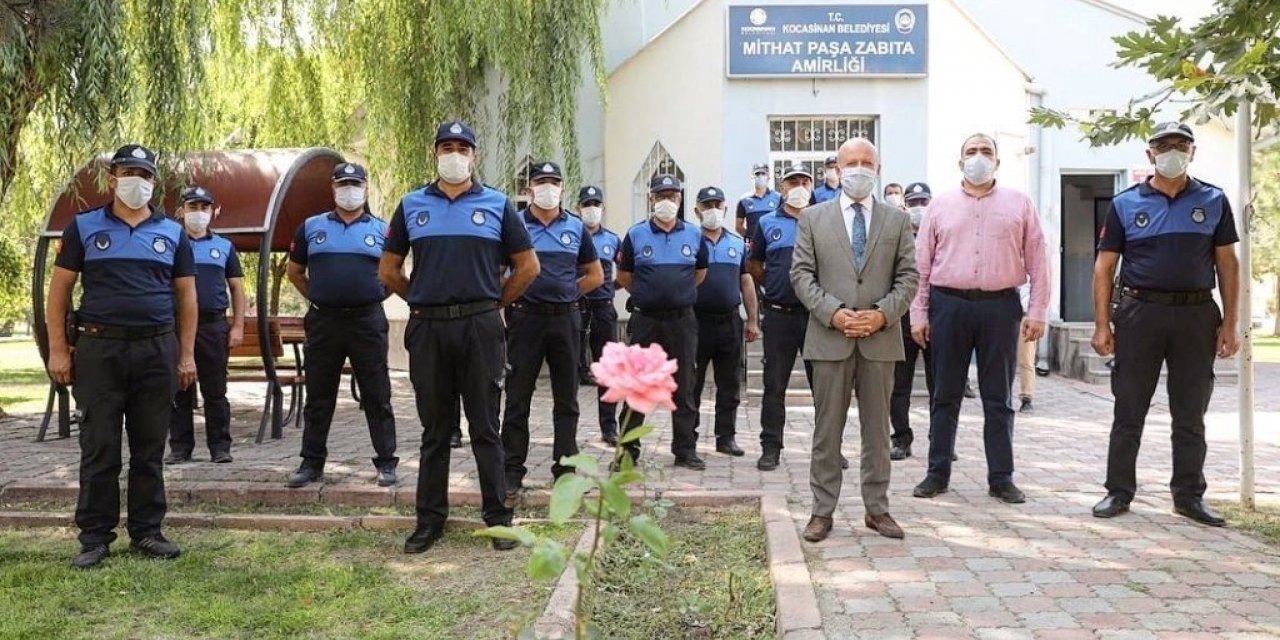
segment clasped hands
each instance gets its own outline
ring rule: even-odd
[[[857,311],[841,307],[833,316],[831,320],[831,326],[842,333],[848,338],[856,339],[868,337],[883,328],[887,323],[887,318],[880,309],[861,310]]]

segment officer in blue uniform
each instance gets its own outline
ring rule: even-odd
[[[616,340],[617,314],[614,304],[615,288],[615,272],[621,240],[615,233],[602,226],[604,192],[599,186],[587,185],[580,188],[578,212],[590,236],[602,267],[603,283],[597,288],[586,293],[582,300],[582,325],[585,338],[583,351],[581,375],[585,384],[596,385],[588,366],[602,356],[604,345]],[[618,437],[617,404],[600,401],[606,390],[597,385],[597,394],[599,425],[602,441],[616,447]]]
[[[186,188],[181,194],[179,215],[194,255],[199,316],[195,344],[195,358],[201,395],[204,402],[206,441],[213,463],[231,463],[230,405],[226,397],[229,350],[243,343],[245,304],[242,267],[231,241],[208,230],[210,223],[218,214],[212,193],[201,186]],[[177,393],[169,435],[170,456],[165,460],[166,465],[191,461],[194,447],[193,409],[194,405],[194,386]],[[226,313],[229,306],[232,310],[232,321],[228,323]]]
[[[1157,126],[1146,153],[1156,172],[1150,179],[1115,195],[1100,236],[1094,278],[1095,333],[1091,343],[1100,356],[1115,354],[1111,384],[1115,399],[1105,487],[1108,495],[1093,508],[1094,516],[1108,518],[1127,512],[1137,489],[1135,468],[1144,424],[1163,365],[1168,370],[1167,383],[1171,420],[1173,470],[1170,485],[1175,513],[1209,526],[1225,526],[1225,520],[1202,501],[1207,486],[1203,470],[1207,450],[1204,419],[1214,386],[1214,357],[1231,358],[1238,349],[1239,264],[1234,245],[1239,241],[1230,204],[1220,188],[1186,175],[1195,152],[1194,133],[1188,125],[1168,121]],[[1216,284],[1224,307],[1221,312],[1212,297]],[[1124,257],[1118,284],[1113,279],[1120,258]]]
[[[557,478],[573,469],[559,465],[559,459],[579,453],[576,439],[580,412],[577,395],[581,337],[580,297],[604,284],[603,271],[583,221],[561,208],[563,177],[559,165],[553,162],[536,162],[531,165],[529,194],[532,200],[521,214],[541,267],[540,273],[519,299],[510,305],[507,315],[508,364],[507,394],[501,434],[506,460],[506,491],[509,502],[518,494],[527,471],[531,402],[543,364],[548,366],[553,399],[553,452],[552,475]]]
[[[823,183],[815,188],[813,194],[813,199],[815,204],[838,198],[841,192],[840,177],[840,171],[837,157],[833,155],[828,157],[824,164]]]
[[[709,186],[698,191],[695,211],[701,224],[704,241],[708,254],[708,274],[699,287],[694,309],[698,325],[698,333],[694,399],[696,408],[700,406],[708,368],[713,366],[716,389],[715,414],[716,451],[735,457],[745,455],[736,442],[736,420],[740,397],[744,327],[738,308],[745,304],[747,315],[745,342],[754,342],[760,334],[755,288],[746,268],[747,260],[745,242],[741,237],[723,229],[725,194],[719,187]]]
[[[705,468],[705,463],[697,454],[697,406],[694,399],[698,325],[693,312],[698,295],[697,288],[705,279],[708,266],[708,250],[697,227],[678,219],[682,196],[682,184],[672,175],[657,175],[651,181],[649,201],[652,217],[631,227],[622,241],[618,278],[618,284],[630,292],[634,310],[629,323],[632,343],[643,346],[658,343],[678,364],[672,421],[673,433],[671,448],[677,466],[698,470]],[[639,426],[644,420],[644,415],[633,410],[623,428],[624,433]],[[639,442],[624,444],[633,461],[639,460]]]
[[[289,279],[310,305],[305,322],[304,364],[306,377],[305,421],[299,468],[288,481],[288,487],[302,487],[322,479],[327,453],[327,440],[341,384],[343,364],[350,359],[375,453],[373,460],[378,486],[393,486],[396,482],[396,437],[387,360],[389,326],[382,304],[388,293],[378,278],[378,267],[388,224],[372,215],[367,205],[367,179],[364,167],[354,163],[340,163],[333,172],[335,210],[310,217],[296,230],[286,270]]]
[[[890,406],[890,417],[892,429],[890,458],[896,461],[911,457],[914,433],[910,425],[910,407],[917,360],[923,357],[927,389],[931,399],[933,390],[932,359],[928,346],[922,348],[911,336],[909,314],[905,314],[902,321],[905,360],[895,363],[894,384]],[[917,233],[931,199],[931,191],[927,183],[917,182],[906,186],[904,203],[908,209],[913,231]]]
[[[450,404],[461,394],[479,477],[484,521],[490,526],[509,525],[513,513],[505,504],[505,462],[499,427],[499,404],[506,373],[506,327],[498,308],[517,301],[541,270],[523,219],[508,196],[473,179],[476,143],[474,131],[462,121],[448,121],[437,129],[434,148],[438,180],[404,195],[392,219],[379,273],[384,283],[408,302],[412,313],[404,336],[423,434],[417,493],[417,528],[405,543],[405,553],[424,553],[442,536],[448,512]],[[409,278],[404,275],[404,258],[412,249],[414,269]],[[492,546],[499,550],[514,549],[515,541],[493,539]]]
[[[792,287],[789,274],[797,227],[798,218],[811,201],[812,176],[803,165],[793,164],[785,169],[782,178],[782,204],[777,210],[761,217],[750,245],[748,269],[763,291],[764,389],[761,407],[761,435],[762,455],[757,464],[758,469],[768,471],[778,468],[785,424],[785,396],[796,358],[802,352],[808,321],[808,310],[802,306]],[[805,360],[806,377],[812,379],[811,364]]]
[[[737,204],[736,213],[736,230],[738,234],[749,242],[754,236],[754,229],[761,216],[773,212],[781,206],[782,196],[777,192],[771,189],[769,185],[770,166],[766,163],[754,165],[752,170],[753,184],[753,190],[743,195]]]
[[[190,245],[181,226],[150,205],[156,173],[155,154],[140,145],[126,145],[113,154],[108,179],[113,201],[77,215],[64,230],[50,284],[46,323],[49,343],[48,373],[55,384],[72,385],[77,404],[84,411],[80,428],[79,494],[75,518],[82,550],[72,562],[73,568],[94,568],[107,558],[120,517],[121,425],[128,431],[129,465],[127,529],[133,550],[156,558],[177,558],[182,550],[164,537],[160,529],[167,510],[163,478],[163,456],[175,393],[192,385],[196,375],[194,348],[197,315],[196,270]],[[79,310],[70,315],[72,292],[79,278],[83,277]]]

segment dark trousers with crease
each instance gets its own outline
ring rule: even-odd
[[[678,366],[676,374],[677,389],[672,399],[676,406],[672,414],[672,434],[671,452],[678,457],[692,457],[696,456],[697,434],[697,407],[694,400],[694,380],[697,352],[698,324],[690,308],[678,315],[654,317],[638,311],[632,315],[629,324],[632,344],[643,346],[658,343],[666,352],[668,358],[676,359]],[[627,418],[623,427],[623,434],[643,424],[646,415],[633,410],[628,413],[624,408],[623,414]],[[639,441],[624,445],[633,460],[638,460],[640,453]]]
[[[532,399],[543,363],[548,365],[553,401],[552,417],[553,429],[552,475],[555,479],[573,469],[559,465],[561,458],[578,454],[576,438],[580,414],[577,393],[580,350],[580,316],[578,310],[556,315],[543,315],[510,308],[508,315],[508,356],[509,372],[506,383],[506,401],[501,431],[501,436],[505,457],[506,490],[511,492],[520,488],[527,471],[526,465],[530,438],[529,425]]]
[[[406,327],[405,344],[410,359],[410,378],[415,390],[416,406],[423,429],[416,500],[418,525],[443,526],[449,514],[448,495],[450,456],[449,440],[453,425],[453,408],[459,396],[467,419],[471,449],[475,458],[482,497],[482,518],[491,526],[511,523],[511,510],[505,506],[504,451],[500,436],[499,413],[502,389],[506,375],[506,330],[501,314],[496,309],[463,318],[434,320],[411,317]]]
[[[768,309],[763,314],[762,324],[764,357],[763,394],[760,413],[762,450],[779,450],[783,448],[783,434],[786,421],[785,397],[796,358],[802,355],[809,315],[806,310],[800,309],[790,312]],[[811,362],[804,360],[804,369],[811,388],[813,375]]]
[[[922,357],[924,361],[926,384],[930,400],[933,396],[934,382],[930,349],[920,347],[911,336],[909,314],[904,316],[901,324],[903,333],[905,360],[895,363],[894,374],[894,385],[890,405],[890,417],[892,428],[892,444],[901,447],[910,447],[915,439],[910,424],[910,408],[917,360]]]
[[[178,342],[174,333],[136,340],[118,340],[81,336],[73,354],[75,380],[72,390],[78,407],[83,411],[79,434],[80,451],[79,492],[75,517],[82,546],[108,544],[116,539],[115,529],[120,519],[120,474],[122,467],[123,428],[127,432],[130,455],[127,488],[127,531],[133,540],[159,535],[167,509],[163,476],[163,459],[167,429],[172,416],[177,383]]]
[[[209,452],[213,455],[230,452],[232,441],[230,430],[230,406],[226,396],[227,388],[229,349],[229,326],[224,315],[198,325],[194,345],[194,353],[197,370],[199,390],[204,406],[206,441]],[[194,426],[193,422],[195,386],[177,392],[169,430],[169,449],[175,456],[190,457],[194,449]]]
[[[581,312],[582,329],[584,336],[581,359],[583,372],[589,372],[590,363],[598,361],[602,356],[604,347],[607,343],[617,341],[617,312],[612,303],[606,306],[585,306]],[[618,432],[617,404],[600,401],[606,390],[602,387],[597,387],[598,418],[601,436],[610,435],[616,436]]]
[[[1114,398],[1114,419],[1109,442],[1106,484],[1107,491],[1127,501],[1132,500],[1137,490],[1136,463],[1146,416],[1163,366],[1167,367],[1167,386],[1170,410],[1173,472],[1169,485],[1175,504],[1184,505],[1200,500],[1207,488],[1203,468],[1207,450],[1204,421],[1214,386],[1214,366],[1217,332],[1222,322],[1218,306],[1212,301],[1191,305],[1168,305],[1141,301],[1131,297],[1121,299],[1113,314],[1115,353],[1111,382]]]
[[[701,414],[700,410],[708,369],[712,369],[716,388],[714,433],[717,440],[732,438],[736,435],[736,418],[740,400],[743,341],[743,322],[736,312],[725,314],[696,314],[698,325],[697,357],[695,371],[694,403],[699,408],[698,419],[699,426]]]

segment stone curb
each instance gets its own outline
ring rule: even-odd
[[[760,500],[761,513],[765,528],[770,577],[775,589],[776,623],[779,638],[797,640],[826,637],[822,631],[823,624],[817,598],[797,531],[784,495],[780,493],[765,493]]]
[[[561,575],[541,615],[535,624],[535,630],[539,637],[555,640],[573,636],[575,632],[575,616],[577,592],[579,582],[574,564],[571,557],[570,561]],[[588,523],[572,554],[590,553],[595,540],[595,529]]]
[[[413,516],[331,516],[252,514],[169,513],[166,518],[166,525],[171,527],[212,528],[253,531],[320,532],[351,529],[412,531],[417,524]],[[40,512],[0,511],[0,528],[74,527],[74,514],[67,512]],[[447,521],[446,526],[451,531],[477,531],[487,526],[482,520],[455,517]],[[545,519],[515,519],[516,526],[549,522]]]

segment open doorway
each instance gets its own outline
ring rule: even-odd
[[[1061,176],[1061,215],[1062,258],[1061,285],[1062,317],[1065,322],[1089,322],[1093,320],[1092,278],[1098,234],[1105,221],[1118,179],[1115,173],[1100,174],[1067,174]]]

